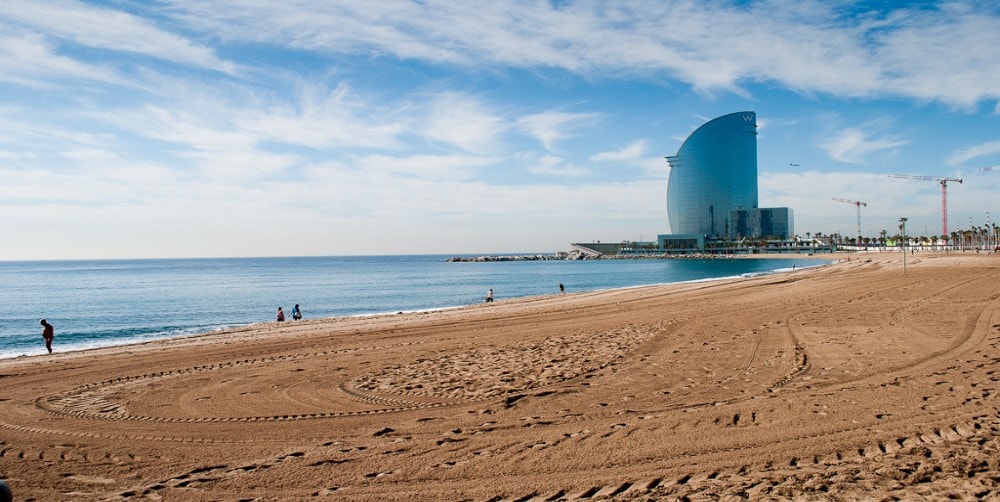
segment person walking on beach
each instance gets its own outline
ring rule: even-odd
[[[45,345],[50,355],[53,352],[52,347],[52,342],[54,338],[54,327],[50,324],[44,319],[40,319],[40,325],[43,326],[42,336],[45,341]]]
[[[493,301],[493,292],[492,288],[488,291],[485,302],[488,303],[492,303]]]
[[[563,284],[561,283],[560,282],[559,287],[560,293],[564,293],[565,292],[565,288]]]
[[[282,307],[278,307],[276,318],[277,322],[283,322],[285,319],[284,313],[282,309]]]
[[[292,311],[292,316],[293,320],[301,320],[302,316],[300,309],[299,304],[295,304]]]

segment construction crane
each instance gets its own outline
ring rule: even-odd
[[[834,198],[833,200],[835,201],[852,204],[856,206],[857,210],[857,237],[856,246],[862,246],[861,225],[861,212],[860,207],[868,205],[864,202],[853,200]]]
[[[941,187],[942,213],[942,230],[941,237],[946,240],[948,239],[947,210],[947,183],[950,181],[956,181],[961,184],[963,179],[953,178],[916,175],[894,174],[890,174],[887,176],[896,178],[934,181],[939,183]]]

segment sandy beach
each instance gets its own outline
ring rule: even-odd
[[[695,500],[1000,499],[1000,256],[966,253],[908,255],[905,276],[901,254],[834,255],[838,264],[763,277],[536,297],[434,312],[265,324],[182,339],[72,353],[57,354],[0,361],[0,474],[19,500],[655,500],[687,497]]]

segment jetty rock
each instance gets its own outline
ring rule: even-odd
[[[559,252],[555,254],[505,255],[489,255],[470,257],[455,256],[447,259],[446,262],[496,262],[529,261],[576,260],[636,260],[695,259],[705,260],[734,259],[737,255],[730,254],[708,253],[687,253],[683,254],[661,253],[646,253],[603,255],[595,254],[589,254],[577,251]]]
[[[489,255],[470,257],[455,256],[447,259],[446,262],[500,262],[523,261],[542,261],[565,260],[573,260],[596,259],[579,252],[561,252],[554,254],[535,254],[513,255]]]

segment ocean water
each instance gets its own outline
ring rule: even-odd
[[[558,293],[558,284],[564,284],[567,292],[574,292],[762,274],[823,264],[819,259],[716,259],[552,261],[450,263],[444,255],[397,256],[184,259],[0,262],[0,358],[45,354],[39,321],[43,317],[56,328],[55,352],[132,343],[210,331],[221,328],[274,321],[277,308],[281,305],[290,321],[293,304],[300,304],[305,319],[446,308],[482,302],[491,287],[497,301],[509,298]]]

